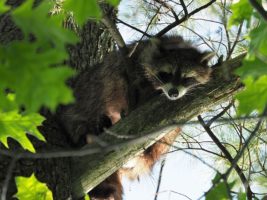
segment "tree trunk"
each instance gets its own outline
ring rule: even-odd
[[[237,78],[232,75],[226,78],[222,75],[221,70],[227,66],[231,69],[238,67],[243,57],[242,56],[227,62],[214,70],[213,79],[204,89],[196,90],[192,96],[188,96],[178,101],[169,101],[163,97],[157,97],[141,107],[135,110],[127,117],[110,129],[114,133],[120,135],[134,135],[137,139],[125,142],[115,137],[104,134],[100,138],[110,145],[106,148],[92,147],[78,151],[76,156],[72,158],[34,159],[21,159],[17,161],[12,176],[29,176],[34,172],[40,181],[46,182],[53,193],[54,199],[75,199],[81,197],[86,192],[90,190],[119,168],[130,158],[143,151],[143,148],[149,146],[161,136],[177,127],[179,123],[185,123],[193,117],[201,113],[226,100],[234,94],[241,86]],[[83,69],[100,61],[107,52],[114,49],[114,45],[108,32],[101,25],[94,23],[87,23],[78,33],[82,40],[78,45],[69,47],[70,57],[70,65],[77,69]],[[62,129],[56,118],[49,112],[44,110],[42,112],[47,118],[40,130],[45,136],[47,143],[41,142],[31,136],[29,136],[38,152],[50,151],[58,151],[71,148],[71,143]],[[15,27],[7,14],[0,17],[0,40],[1,44],[5,44],[12,40],[24,38],[21,31]],[[11,159],[10,157],[4,156],[0,156],[0,187],[2,188]],[[12,178],[9,185],[7,199],[12,199],[16,191],[14,179]],[[19,144],[13,139],[9,139],[8,142],[11,150],[23,151]],[[108,7],[106,11],[112,19],[115,16],[114,11]],[[93,151],[101,153],[101,155],[97,153],[85,156]],[[145,135],[152,132],[149,137],[145,137]],[[14,5],[16,1],[8,1]],[[72,23],[67,25],[72,27]]]
[[[14,179],[15,176],[30,176],[33,172],[39,180],[46,183],[53,193],[53,197],[55,200],[72,199],[71,190],[71,162],[70,158],[56,158],[54,159],[22,159],[16,162],[8,188],[7,199],[15,199],[13,196],[17,191]],[[66,62],[72,67],[79,70],[89,67],[99,62],[103,59],[103,56],[114,49],[114,43],[108,31],[107,31],[101,23],[88,22],[80,29],[75,28],[76,32],[81,38],[81,42],[74,46],[69,46],[70,60]],[[36,138],[29,135],[28,137],[33,143],[37,152],[52,151],[57,151],[72,148],[71,143],[62,130],[62,127],[57,123],[57,119],[50,112],[43,109],[42,114],[47,118],[43,124],[39,129],[43,134],[45,136],[47,143],[40,142]],[[0,16],[0,43],[3,45],[11,41],[23,39],[23,34],[20,29],[18,29],[12,21],[10,16],[8,14]],[[12,158],[0,155],[0,195]],[[8,138],[8,143],[11,150],[24,152],[19,144],[12,138]],[[116,14],[116,10],[106,5],[102,5],[102,8],[111,19],[115,19]],[[9,0],[8,4],[14,7],[20,5],[23,1],[13,1]],[[65,25],[71,28],[74,28],[73,20],[71,18]],[[0,142],[0,148],[5,149],[5,148]]]

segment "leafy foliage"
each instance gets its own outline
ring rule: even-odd
[[[71,89],[67,87],[65,83],[67,79],[74,75],[74,70],[62,64],[69,59],[69,55],[66,49],[66,45],[73,44],[79,41],[75,33],[70,30],[66,29],[62,26],[65,19],[65,13],[61,13],[53,16],[49,14],[53,5],[53,1],[43,1],[38,5],[34,4],[35,0],[25,0],[20,6],[13,8],[7,6],[5,1],[0,1],[0,14],[8,12],[15,24],[23,32],[23,39],[19,41],[13,41],[0,45],[0,72],[1,76],[0,85],[0,142],[7,146],[7,137],[15,138],[25,149],[34,152],[35,150],[25,133],[34,135],[41,140],[45,140],[36,127],[42,124],[44,117],[37,113],[42,106],[48,107],[51,111],[55,111],[58,104],[67,104],[74,101]],[[46,185],[41,183],[33,175],[29,178],[19,177],[15,178],[18,190],[16,197],[20,199],[39,199],[48,200],[52,199],[52,194],[49,190]],[[101,11],[96,0],[66,0],[65,7],[67,11],[69,7],[74,13],[77,22],[81,25],[86,22],[89,18],[99,19],[101,16]],[[109,1],[114,5],[119,1]]]
[[[86,200],[90,200],[90,197],[87,195],[85,195],[84,199]]]
[[[222,200],[227,200],[229,199],[229,195],[227,191],[227,186],[225,182],[221,182],[219,183],[214,187],[212,189],[206,196],[206,200],[215,200],[213,199]]]
[[[250,37],[249,35],[251,41],[250,46],[249,53],[253,55],[259,56],[262,60],[263,58],[261,57],[267,57],[267,40],[266,36],[267,32],[267,23],[262,20],[259,21],[259,25],[258,27],[253,29],[250,33]],[[265,62],[266,64],[266,59]]]
[[[231,7],[231,9],[233,13],[229,21],[229,25],[232,26],[232,25],[236,25],[240,24],[243,20],[249,20],[251,17],[253,10],[248,1],[246,0],[241,0],[235,4],[234,3]]]
[[[69,77],[74,75],[74,71],[62,65],[63,61],[68,59],[68,54],[65,48],[66,44],[75,44],[78,40],[77,36],[72,32],[62,27],[63,20],[63,16],[49,16],[49,11],[51,7],[49,1],[45,1],[38,6],[33,7],[33,0],[27,0],[20,6],[11,10],[10,14],[17,26],[21,29],[24,34],[24,39],[20,41],[13,41],[4,45],[0,45],[0,72],[1,76],[0,87],[0,114],[1,118],[0,137],[2,142],[7,146],[6,138],[11,137],[15,138],[22,144],[24,148],[34,152],[34,149],[25,135],[27,133],[32,134],[42,140],[45,140],[35,127],[40,125],[44,119],[37,113],[43,105],[54,111],[59,103],[65,104],[73,101],[72,91],[64,84]],[[8,9],[4,4],[1,7],[1,11]],[[23,114],[18,110],[23,107]]]
[[[1,14],[9,10],[10,9],[9,6],[5,5],[5,1],[0,1],[0,14]]]
[[[246,86],[244,91],[237,95],[237,99],[238,99],[240,103],[238,113],[241,114],[248,114],[255,110],[261,113],[266,106],[267,98],[266,80],[267,66],[267,40],[266,36],[267,30],[267,23],[255,12],[254,12],[248,1],[242,0],[232,6],[233,15],[230,19],[230,25],[234,25],[240,23],[244,20],[246,20],[247,24],[252,26],[255,21],[258,25],[256,27],[252,28],[249,34],[250,43],[246,60],[243,63],[242,67],[235,72],[240,75],[241,79]]]
[[[38,114],[37,113],[33,113],[23,116],[15,111],[9,111],[11,112],[1,113],[0,111],[0,140],[3,144],[7,146],[7,137],[10,136],[14,138],[22,144],[23,144],[24,148],[25,148],[33,152],[34,152],[34,149],[31,143],[26,136],[26,133],[32,134],[41,140],[44,140],[44,138],[39,132],[36,127],[40,125],[41,125],[42,122],[44,118]]]
[[[61,52],[54,49],[49,49],[39,53],[36,53],[40,47],[35,43],[31,43],[24,41],[12,42],[5,46],[0,47],[1,60],[3,64],[0,69],[0,72],[2,76],[0,86],[1,92],[8,88],[15,92],[16,96],[15,100],[18,105],[23,105],[28,113],[37,112],[43,104],[54,111],[58,103],[68,103],[73,101],[72,92],[65,84],[66,79],[74,74],[72,69],[65,67],[50,67],[51,65],[63,60],[65,58],[67,58],[66,52]],[[4,94],[0,98],[0,102],[6,98]]]
[[[107,2],[114,6],[118,6],[120,2],[120,0],[107,0]]]
[[[236,97],[239,101],[239,114],[241,114],[250,113],[255,110],[261,111],[265,108],[267,100],[267,76],[265,75],[266,76],[262,76],[256,80],[254,80],[251,76],[244,80],[243,82],[244,82],[246,86],[246,90],[245,90],[237,95]]]
[[[45,184],[38,181],[34,175],[33,173],[29,178],[25,177],[16,177],[16,183],[18,187],[18,191],[16,195],[17,198],[21,200],[45,200],[52,200],[52,193]]]
[[[77,1],[71,0],[66,0],[64,4],[64,9],[65,7],[66,11],[72,11],[74,14],[75,21],[80,25],[84,24],[89,18],[100,19],[101,15],[101,11],[98,4],[96,0],[81,0]]]
[[[71,31],[66,29],[62,26],[64,18],[64,15],[60,14],[53,16],[49,16],[48,14],[51,8],[49,1],[42,2],[38,7],[32,8],[34,0],[27,0],[26,2],[17,8],[12,12],[12,17],[17,25],[21,28],[25,35],[27,40],[28,34],[33,34],[36,39],[34,43],[41,45],[40,48],[44,46],[46,51],[53,49],[59,49],[66,54],[65,45],[68,44],[72,44],[78,42],[77,36]]]
[[[232,197],[230,193],[230,191],[234,186],[237,183],[234,181],[230,183],[227,182],[222,180],[222,175],[218,173],[217,173],[212,181],[213,185],[214,185],[210,191],[208,191],[206,195],[205,194],[206,200],[215,200],[213,199],[220,200],[225,200],[232,199]]]

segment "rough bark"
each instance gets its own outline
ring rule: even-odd
[[[237,78],[230,75],[227,80],[221,74],[221,69],[225,69],[226,66],[233,68],[239,66],[242,57],[241,57],[228,62],[215,70],[213,81],[208,84],[204,89],[195,91],[193,95],[176,102],[171,102],[162,97],[157,97],[141,107],[137,109],[111,129],[114,133],[126,135],[135,135],[143,138],[140,140],[135,140],[134,143],[126,143],[121,145],[120,143],[125,142],[110,136],[104,135],[100,138],[106,141],[110,146],[105,149],[101,148],[101,156],[97,154],[89,156],[70,158],[40,159],[38,160],[22,159],[17,162],[13,172],[13,176],[29,176],[34,172],[40,181],[45,181],[53,192],[54,199],[71,199],[73,194],[76,198],[82,196],[84,192],[87,192],[119,168],[124,163],[132,157],[142,151],[144,147],[151,145],[156,139],[177,126],[173,124],[174,120],[179,123],[183,123],[189,120],[193,117],[226,100],[240,88],[240,84]],[[114,48],[113,43],[108,33],[103,27],[95,23],[87,23],[78,33],[82,39],[81,43],[76,46],[69,47],[71,60],[69,62],[71,66],[77,69],[83,69],[100,61],[106,53]],[[40,129],[46,138],[47,143],[39,142],[34,138],[29,136],[38,151],[39,152],[55,150],[56,151],[70,148],[71,144],[54,117],[48,112],[42,112],[48,118]],[[0,17],[0,43],[5,44],[10,41],[14,40],[18,40],[23,38],[21,31],[16,27],[7,14]],[[0,156],[0,189],[4,181],[9,164],[11,160],[10,157]],[[7,199],[13,199],[12,195],[16,193],[16,188],[13,178],[9,185],[9,187]],[[23,151],[19,144],[12,139],[9,139],[10,150]],[[20,1],[10,0],[9,3],[16,6]],[[156,132],[148,138],[143,137],[146,133]],[[114,18],[114,12],[111,10],[107,12]],[[162,129],[163,126],[168,126]]]
[[[226,61],[223,65],[215,67],[212,80],[202,89],[193,92],[195,93],[178,101],[169,101],[163,96],[156,97],[141,107],[135,110],[127,117],[111,128],[110,131],[119,135],[134,135],[142,138],[131,142],[122,141],[113,136],[103,134],[100,139],[111,145],[106,148],[99,148],[99,154],[92,155],[85,157],[77,157],[72,159],[72,174],[73,192],[74,196],[79,197],[85,192],[87,192],[113,173],[131,158],[140,153],[147,147],[154,143],[160,137],[174,129],[181,124],[225,101],[226,101],[242,88],[238,78],[230,73],[231,71],[240,65],[244,55],[242,55],[232,60]],[[148,137],[143,137],[147,134],[153,132],[153,134]],[[87,148],[91,148],[89,144]],[[229,74],[225,73],[226,70]]]
[[[7,196],[7,199],[17,199],[13,196],[17,191],[14,179],[15,176],[30,176],[33,172],[40,181],[45,182],[53,193],[53,198],[58,200],[67,199],[72,199],[71,192],[71,183],[70,172],[71,167],[69,158],[56,158],[54,159],[38,159],[40,160],[22,159],[17,161],[12,174],[12,178],[9,184]],[[88,22],[84,27],[76,29],[76,33],[81,37],[81,42],[75,46],[69,46],[70,61],[66,61],[74,68],[80,70],[89,67],[100,61],[106,53],[114,49],[114,43],[108,31],[104,29],[104,26],[99,23]],[[71,143],[62,130],[62,128],[53,115],[44,109],[41,113],[47,118],[40,130],[46,138],[47,143],[40,142],[33,137],[29,136],[30,139],[33,143],[37,152],[52,151],[57,151],[71,148],[72,143]],[[4,45],[11,41],[23,39],[23,34],[20,29],[16,27],[8,13],[4,15],[0,16],[0,44]],[[11,159],[8,157],[0,155],[0,194],[8,169]],[[19,151],[24,151],[16,141],[9,137],[8,142],[10,150]],[[114,9],[109,6],[102,5],[104,6],[102,7],[110,18],[114,18],[116,13]],[[14,7],[19,5],[24,1],[13,0],[9,0],[8,4]],[[0,148],[5,149],[5,148],[0,142]]]
[[[74,21],[70,19],[66,26],[73,29],[74,28],[81,39],[81,42],[74,46],[69,46],[70,59],[69,63],[71,67],[73,67],[79,70],[83,70],[100,62],[106,54],[114,50],[115,47],[114,42],[109,32],[102,23],[87,22],[80,30],[76,26]],[[109,6],[105,5],[100,6],[105,14],[115,21],[116,11]]]

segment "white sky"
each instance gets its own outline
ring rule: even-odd
[[[184,153],[180,151],[180,152],[169,154],[168,158],[167,158],[162,177],[162,180],[158,200],[184,200],[189,199],[177,193],[180,193],[189,197],[194,200],[199,198],[204,192],[208,190],[211,185],[210,182],[214,174],[212,170],[203,164],[199,161]],[[153,172],[150,176],[142,177],[140,181],[130,182],[126,180],[123,181],[124,193],[124,200],[153,200],[154,198],[157,185],[157,181],[160,165],[158,162],[154,168]]]

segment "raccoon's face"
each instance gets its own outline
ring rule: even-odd
[[[172,100],[176,100],[180,98],[185,95],[188,91],[196,86],[201,84],[205,84],[209,79],[211,73],[211,69],[207,65],[208,61],[214,56],[214,53],[208,52],[201,53],[196,49],[190,46],[183,46],[182,48],[172,45],[171,48],[162,48],[161,44],[161,48],[154,50],[153,55],[149,58],[147,58],[145,63],[143,63],[144,68],[146,72],[147,77],[152,83],[155,89],[162,90],[168,99]]]

